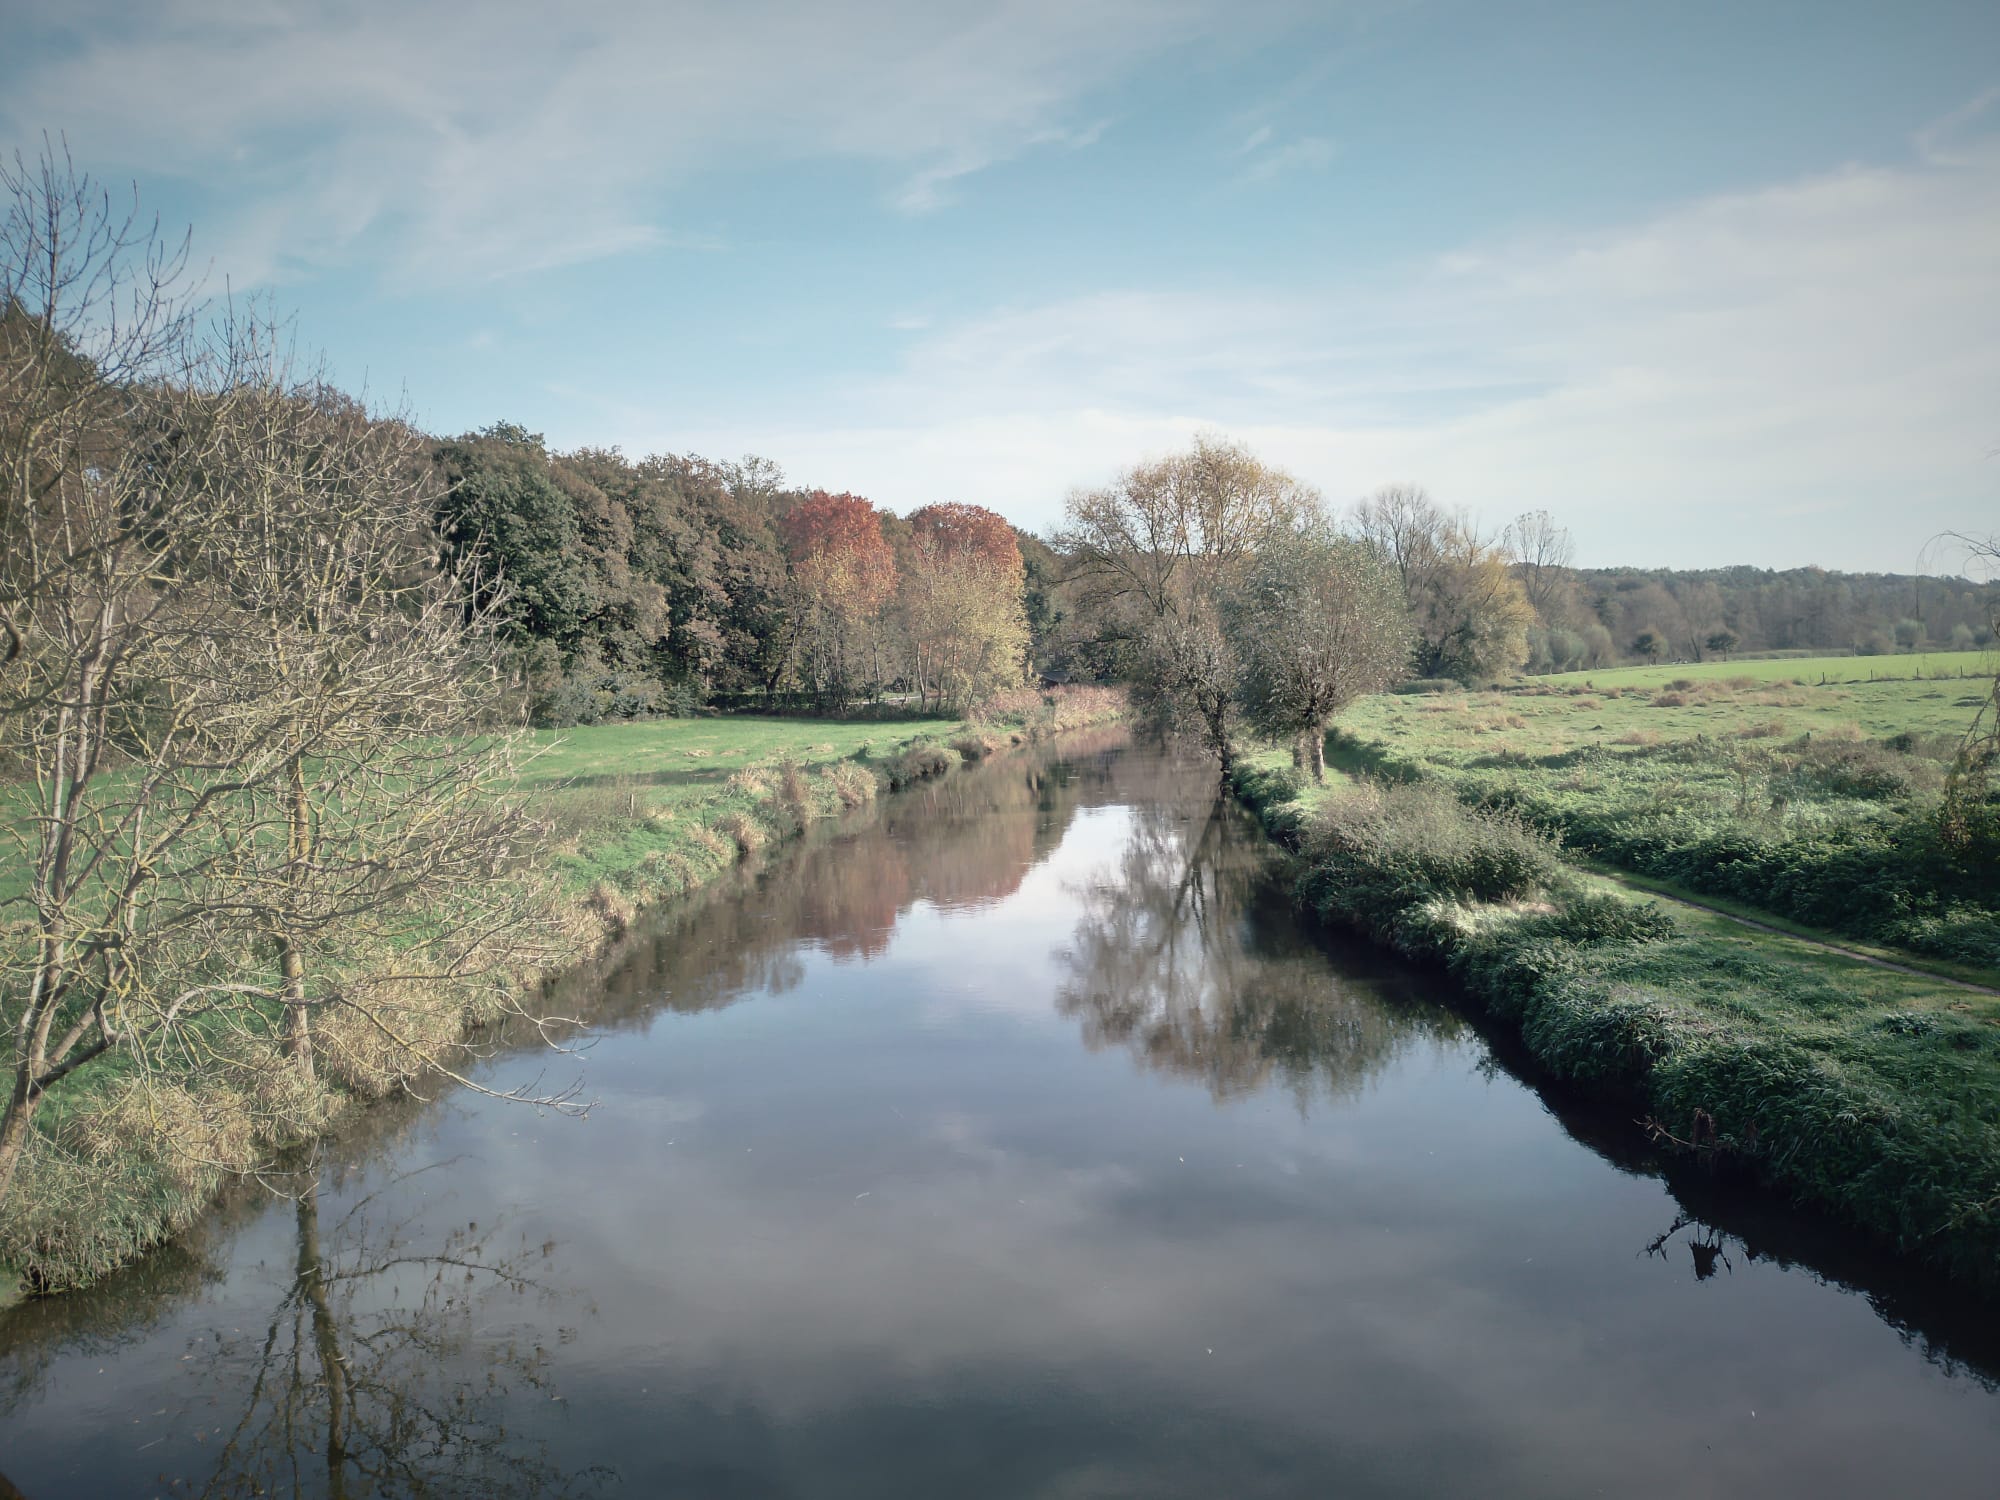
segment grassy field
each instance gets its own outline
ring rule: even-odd
[[[1995,657],[1988,651],[1914,653],[1876,656],[1839,656],[1711,661],[1689,664],[1657,665],[1565,673],[1535,678],[1531,681],[1566,687],[1593,681],[1624,686],[1657,687],[1675,679],[1712,680],[1747,676],[1762,681],[1798,679],[1813,683],[1846,683],[1891,680],[1992,677]]]
[[[1329,758],[1348,772],[1439,781],[1468,802],[1513,809],[1581,855],[1692,891],[1771,912],[1781,919],[1910,952],[1988,979],[2000,976],[2000,869],[1941,847],[1934,816],[1950,756],[1992,689],[1993,657],[1967,656],[1814,659],[1697,668],[1641,668],[1522,681],[1490,691],[1381,695],[1346,714]],[[1889,679],[1853,675],[1892,664],[1928,673]]]

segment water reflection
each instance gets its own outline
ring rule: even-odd
[[[321,1172],[310,1166],[295,1183],[293,1274],[262,1329],[232,1337],[217,1332],[195,1340],[190,1350],[201,1378],[224,1394],[206,1404],[221,1407],[237,1392],[242,1412],[224,1430],[214,1468],[205,1481],[178,1480],[176,1491],[206,1497],[293,1495],[528,1496],[591,1494],[606,1475],[595,1471],[567,1475],[547,1459],[546,1446],[511,1433],[503,1416],[510,1398],[559,1399],[550,1379],[551,1345],[568,1339],[571,1330],[548,1321],[554,1242],[501,1246],[499,1233],[470,1220],[439,1233],[416,1213],[389,1214],[387,1204],[424,1186],[416,1178],[450,1170],[442,1163],[391,1179],[323,1220]],[[196,1424],[210,1419],[193,1405],[183,1420]]]
[[[1119,801],[1134,791],[1126,731],[1109,730],[1071,737],[1057,754],[1011,756],[970,772],[919,785],[808,837],[656,920],[601,966],[568,982],[562,1003],[600,1027],[646,1023],[661,1006],[686,1014],[720,1008],[758,994],[787,994],[801,982],[807,954],[817,949],[838,961],[868,961],[886,952],[899,920],[920,902],[943,912],[971,912],[995,905],[1018,890],[1026,876],[1061,842],[1079,811]]]
[[[1070,887],[1081,914],[1073,940],[1061,955],[1067,975],[1055,999],[1061,1012],[1080,1021],[1087,1046],[1124,1046],[1148,1066],[1201,1080],[1216,1099],[1246,1095],[1280,1077],[1303,1109],[1315,1089],[1334,1097],[1352,1090],[1411,1044],[1457,1034],[1458,1022],[1448,1011],[1411,995],[1395,1008],[1359,976],[1335,972],[1294,922],[1273,872],[1270,847],[1240,810],[1221,799],[1185,804],[1157,789],[1137,805],[1127,842],[1111,866]]]

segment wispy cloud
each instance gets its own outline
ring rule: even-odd
[[[1913,567],[1926,537],[1947,528],[1987,530],[2000,483],[1994,391],[2000,391],[2000,136],[1964,138],[1950,163],[1846,169],[1766,189],[1696,200],[1621,227],[1472,245],[1361,294],[1338,287],[1289,286],[1250,295],[1124,289],[943,324],[912,344],[900,374],[854,393],[832,421],[764,432],[762,443],[794,473],[835,476],[897,506],[945,496],[983,501],[1032,526],[1054,519],[1064,492],[1204,427],[1225,427],[1345,500],[1393,479],[1417,479],[1497,520],[1534,505],[1559,511],[1597,560],[1807,562],[1860,567]]]
[[[1314,170],[1324,168],[1334,160],[1338,149],[1332,140],[1318,136],[1306,136],[1274,149],[1258,152],[1241,174],[1244,180],[1258,183],[1269,182],[1295,170]]]
[[[1056,0],[872,0],[833,8],[804,0],[697,0],[665,7],[638,0],[596,0],[552,9],[536,0],[498,0],[475,7],[361,0],[334,10],[297,0],[242,6],[174,0],[135,9],[106,0],[24,0],[0,69],[0,139],[63,130],[85,160],[149,178],[167,175],[218,186],[231,222],[203,226],[240,284],[351,257],[363,242],[418,281],[502,274],[684,243],[670,188],[694,171],[834,157],[878,164],[898,183],[887,199],[908,213],[936,210],[971,175],[1037,146],[1080,148],[1098,139],[1108,123],[1083,102],[1151,57],[1201,39],[1218,46],[1280,22],[1297,0],[1263,0],[1249,12],[1217,0],[1113,0],[1082,7]]]
[[[1963,104],[1924,126],[1914,137],[1915,148],[1925,160],[1938,165],[1953,165],[1963,161],[1962,151],[1968,142],[1977,145],[1983,127],[1990,128],[1992,118],[2000,109],[2000,84],[1985,90]]]

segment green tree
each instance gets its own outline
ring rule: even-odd
[[[1315,781],[1324,781],[1324,736],[1335,715],[1355,699],[1381,690],[1407,669],[1410,653],[1410,624],[1398,577],[1377,552],[1362,541],[1338,535],[1325,521],[1317,518],[1296,529],[1274,532],[1246,568],[1241,585],[1227,597],[1226,612],[1230,635],[1243,668],[1239,689],[1247,721],[1267,735],[1300,743]]]

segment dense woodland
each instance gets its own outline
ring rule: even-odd
[[[435,444],[439,521],[454,547],[481,559],[500,595],[518,678],[538,723],[559,724],[759,702],[842,708],[889,694],[918,694],[927,705],[958,707],[1003,684],[1021,662],[1061,679],[1121,676],[1121,664],[1073,538],[1037,538],[976,507],[936,504],[900,517],[855,496],[790,486],[774,463],[661,454],[636,461],[614,450],[550,451],[540,436],[505,423]],[[1391,555],[1414,540],[1421,557],[1400,554],[1399,569],[1421,626],[1411,673],[1473,681],[1511,674],[1773,652],[1881,654],[1990,645],[2000,585],[1959,578],[1740,567],[1694,571],[1572,568],[1567,534],[1548,515],[1527,515],[1490,539],[1414,490],[1390,489],[1355,508],[1353,527]],[[1492,639],[1475,645],[1433,607],[1441,592],[1460,597],[1483,589]]]

